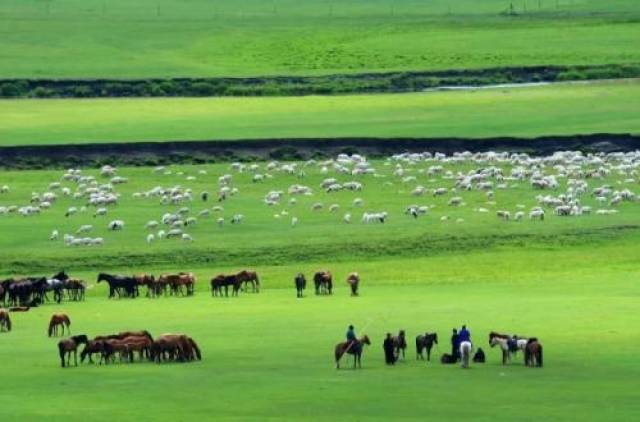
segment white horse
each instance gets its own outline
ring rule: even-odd
[[[462,364],[462,368],[469,368],[469,364],[471,356],[472,350],[473,350],[472,343],[468,341],[465,341],[461,342],[459,347]]]
[[[500,336],[492,336],[490,339],[490,346],[493,347],[499,345],[501,349],[502,353],[502,362],[505,366],[509,360],[510,362],[512,353],[517,353],[517,351],[525,351],[528,339],[524,338],[517,338],[516,343],[517,347],[516,351],[512,352],[510,346],[509,342],[509,338],[505,338]]]

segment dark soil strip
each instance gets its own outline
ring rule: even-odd
[[[198,164],[229,161],[253,161],[261,159],[294,160],[329,157],[341,153],[361,153],[371,157],[379,157],[401,152],[440,152],[450,154],[456,152],[469,151],[474,152],[491,150],[498,151],[526,152],[536,156],[563,150],[580,150],[584,152],[599,152],[632,151],[640,148],[640,135],[624,134],[593,134],[569,136],[549,136],[529,139],[504,137],[475,139],[457,138],[357,138],[233,140],[223,141],[140,142],[0,147],[0,168],[11,169],[28,169],[86,167],[95,167],[106,164],[125,166],[149,166],[173,164]]]
[[[612,64],[596,66],[548,66],[514,67],[459,70],[346,74],[319,76],[286,76],[231,78],[185,78],[130,80],[104,79],[81,80],[65,79],[0,79],[0,97],[9,98],[85,98],[108,97],[199,97],[222,96],[288,96],[366,93],[388,93],[413,92],[442,87],[479,86],[506,84],[630,78],[640,77],[640,64],[618,65]]]

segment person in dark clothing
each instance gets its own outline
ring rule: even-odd
[[[383,347],[385,355],[385,360],[386,364],[391,365],[395,364],[396,360],[394,342],[391,333],[387,333],[387,335],[383,343]]]
[[[482,348],[478,348],[478,349],[474,355],[473,358],[473,362],[478,363],[485,363],[486,358],[485,355],[484,350],[483,352]]]
[[[459,336],[457,331],[454,327],[451,339],[452,355],[456,361],[460,358],[459,353],[460,355],[459,349],[460,343]]]

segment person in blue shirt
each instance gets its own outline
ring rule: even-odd
[[[458,332],[459,339],[459,343],[465,342],[471,342],[471,334],[469,330],[467,329],[466,325],[463,325],[459,333]]]
[[[357,340],[357,339],[353,325],[349,325],[346,335],[346,338],[349,343],[351,343]]]

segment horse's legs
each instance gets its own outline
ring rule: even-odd
[[[73,350],[74,356],[74,360],[75,366],[78,366],[77,359],[77,349],[75,349]]]
[[[427,346],[426,350],[427,352],[427,361],[431,361],[430,360],[431,347]]]

